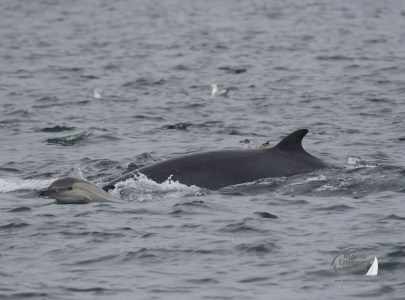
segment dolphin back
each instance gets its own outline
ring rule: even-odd
[[[87,181],[78,178],[70,177],[65,177],[55,181],[47,188],[38,191],[38,195],[56,199],[58,203],[65,204],[83,204],[93,202],[114,202],[118,199],[113,198],[110,194],[93,184]]]

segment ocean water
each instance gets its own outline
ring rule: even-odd
[[[339,299],[344,298],[403,299],[405,280],[405,154],[405,1],[274,1],[257,0],[249,1],[128,1],[16,1],[0,2],[0,252],[0,299]],[[283,137],[300,127],[311,130],[304,140],[304,149],[336,168],[292,177],[267,179],[213,192],[172,182],[157,184],[150,180],[128,181],[112,192],[122,203],[75,205],[58,205],[51,199],[37,197],[35,191],[64,176],[80,177],[100,185],[126,172],[154,162],[193,152],[240,147],[239,141],[249,137],[256,145],[268,141],[273,146]],[[364,271],[340,273],[333,269],[333,260],[345,246],[360,249],[370,263],[377,256],[379,264],[378,276],[368,277]],[[212,97],[208,89],[211,83],[230,88],[229,97]],[[104,90],[101,100],[93,97],[95,87]]]

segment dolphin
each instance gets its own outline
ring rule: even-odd
[[[176,181],[188,186],[195,186],[212,190],[217,190],[228,186],[245,183],[272,177],[285,177],[331,167],[330,165],[306,152],[302,146],[302,140],[309,130],[305,129],[299,129],[289,135],[272,148],[225,150],[196,153],[170,159],[140,168],[132,172],[123,175],[99,188],[92,184],[80,179],[70,178],[60,179],[56,181],[46,190],[41,194],[54,198],[63,203],[73,203],[75,198],[83,202],[98,202],[111,201],[111,197],[107,192],[115,187],[116,183],[143,175],[158,183],[162,183],[169,179]]]
[[[95,185],[82,179],[71,177],[65,177],[55,181],[47,188],[37,191],[40,196],[44,196],[56,199],[59,203],[66,204],[83,204],[93,202],[114,202],[119,201],[102,189]]]

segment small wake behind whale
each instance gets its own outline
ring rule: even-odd
[[[262,179],[276,177],[285,177],[331,167],[331,166],[306,152],[302,146],[302,139],[308,133],[308,129],[301,129],[292,133],[272,148],[244,150],[228,150],[205,152],[187,155],[159,162],[139,169],[118,178],[100,188],[82,179],[68,177],[57,180],[46,189],[40,190],[39,195],[53,198],[63,203],[109,202],[118,200],[106,192],[114,189],[122,182],[135,178],[143,178],[142,176],[159,184],[166,182],[175,182],[179,184],[212,190],[217,190],[229,186],[252,182]]]
[[[47,186],[51,184],[55,179],[26,179],[14,178],[10,177],[8,178],[0,178],[0,193],[7,193],[19,191],[34,190],[35,190],[44,186]]]

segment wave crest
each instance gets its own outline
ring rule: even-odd
[[[171,179],[171,175],[164,183],[158,183],[148,178],[142,174],[138,174],[133,178],[120,182],[115,185],[115,189],[109,192],[115,197],[127,201],[152,201],[170,197],[177,198],[187,196],[198,196],[207,194],[202,189],[196,186],[187,186]]]

